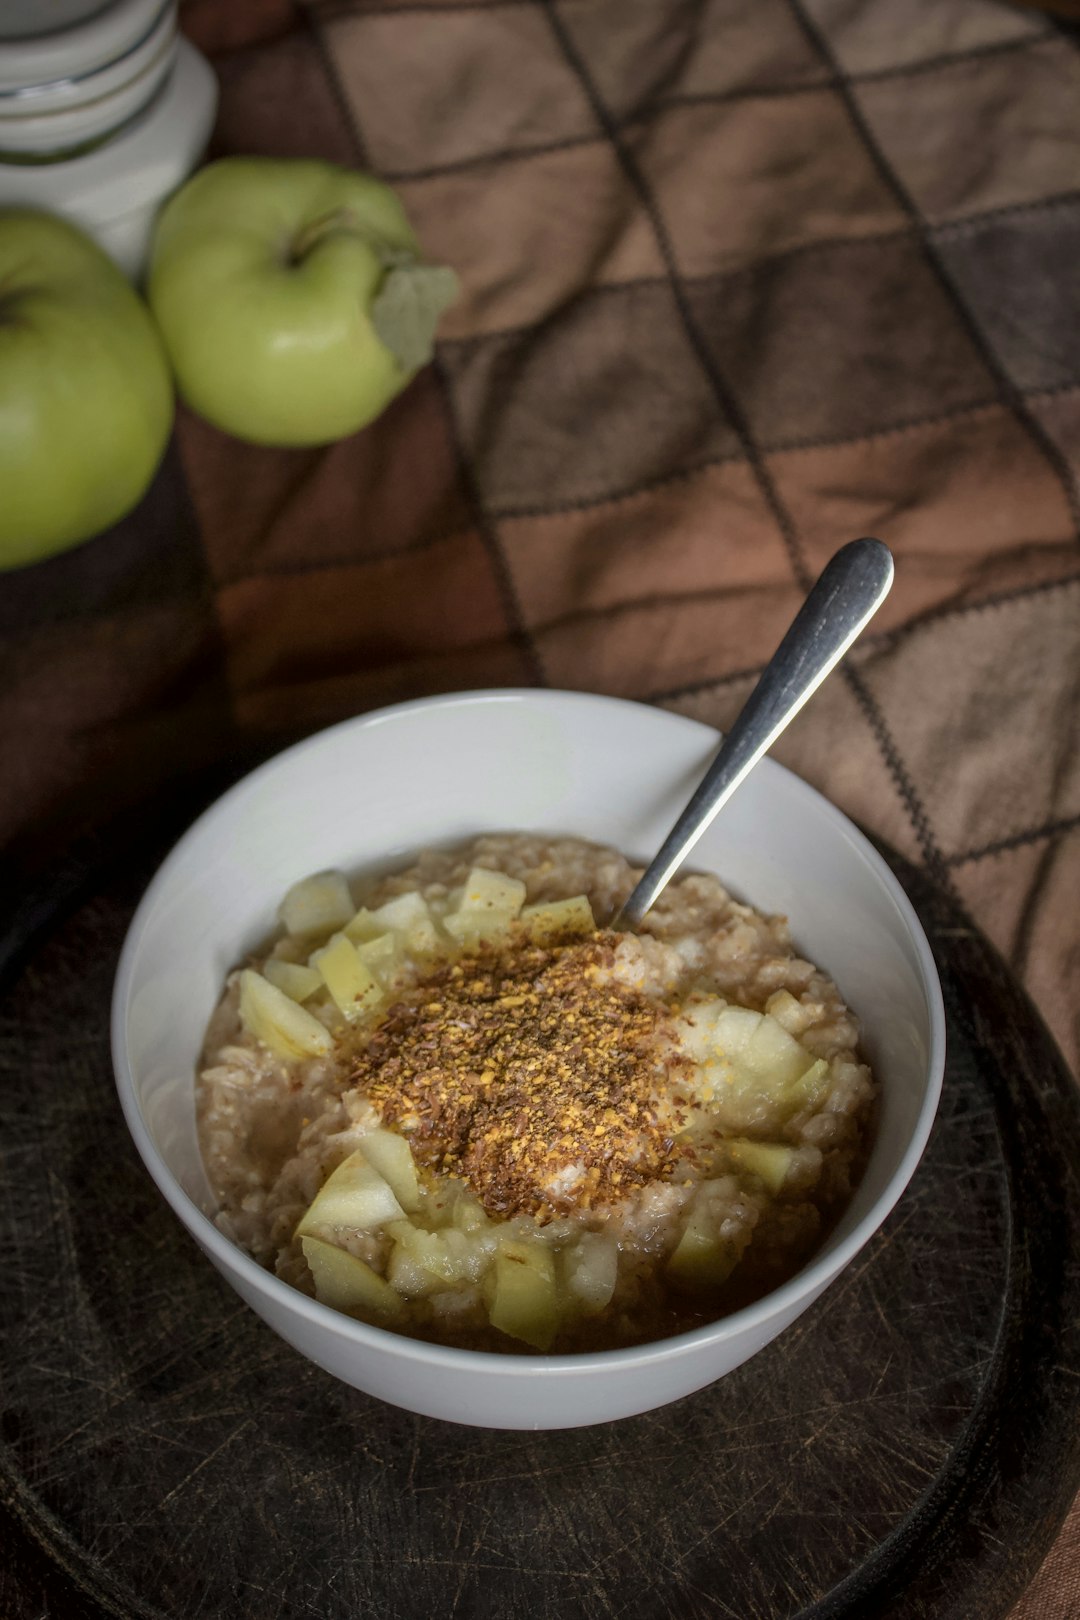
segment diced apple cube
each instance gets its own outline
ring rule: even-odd
[[[540,942],[564,934],[588,934],[595,930],[595,921],[588,898],[583,894],[567,899],[524,907],[520,915],[521,922],[530,936]]]
[[[525,1240],[503,1240],[495,1259],[493,1295],[489,1309],[490,1322],[497,1329],[542,1351],[550,1347],[559,1326],[559,1317],[554,1257],[550,1248],[542,1242]]]
[[[805,1073],[814,1061],[812,1055],[774,1019],[767,1015],[762,1015],[759,1024],[741,1055],[741,1063],[769,1084],[770,1089],[781,1090],[791,1085]]]
[[[751,1112],[754,1099],[773,1105],[772,1111],[780,1120],[804,1105],[807,1098],[821,1091],[811,1079],[800,1089],[801,1082],[817,1067],[811,1053],[771,1015],[717,1001],[707,1001],[694,1005],[683,1019],[681,1037],[683,1048],[701,1064],[714,1103],[731,1123],[737,1123],[734,1113]]]
[[[585,1232],[566,1254],[566,1282],[569,1292],[578,1298],[589,1313],[602,1311],[611,1300],[616,1284],[618,1269],[618,1249],[614,1238],[602,1232]]]
[[[320,988],[323,981],[317,970],[305,964],[271,958],[264,963],[263,976],[292,1000],[299,1003],[304,1002]]]
[[[696,1291],[714,1289],[726,1281],[737,1263],[740,1254],[731,1245],[723,1240],[703,1213],[695,1210],[687,1222],[678,1244],[667,1262],[667,1273],[679,1286]]]
[[[359,1150],[349,1156],[327,1179],[297,1226],[296,1232],[303,1237],[319,1227],[342,1227],[359,1231],[369,1231],[389,1222],[404,1219],[404,1212],[390,1185]]]
[[[425,1187],[422,1200],[423,1217],[421,1222],[426,1228],[434,1230],[454,1224],[454,1212],[461,1194],[458,1184],[439,1179]]]
[[[354,915],[354,907],[346,877],[339,871],[331,870],[314,874],[293,885],[287,892],[279,908],[279,916],[288,933],[298,935],[326,935],[343,927]]]
[[[524,883],[496,871],[478,867],[471,870],[463,888],[457,911],[462,912],[492,911],[515,918],[520,912],[525,901],[527,891]]]
[[[391,1318],[401,1313],[402,1298],[387,1281],[363,1261],[344,1250],[315,1237],[305,1236],[300,1244],[313,1277],[317,1300],[331,1307],[350,1314],[357,1312]]]
[[[488,1251],[484,1246],[473,1241],[464,1233],[453,1227],[448,1227],[436,1235],[440,1242],[440,1263],[448,1280],[477,1280],[486,1266],[488,1259]]]
[[[515,920],[512,914],[489,910],[472,912],[460,911],[446,915],[443,919],[443,926],[447,934],[458,944],[466,948],[485,943],[495,942],[508,936]]]
[[[491,1224],[488,1216],[480,1202],[466,1193],[462,1193],[454,1203],[452,1218],[454,1225],[468,1236],[472,1236],[486,1229]]]
[[[791,1035],[798,1038],[811,1020],[811,1015],[801,1002],[788,990],[780,990],[771,995],[766,1004],[766,1013],[775,1019]]]
[[[392,898],[370,914],[380,924],[380,932],[391,931],[403,941],[409,951],[419,954],[431,954],[437,952],[439,947],[438,934],[429,909],[422,895],[415,892],[408,892]]]
[[[239,1011],[243,1026],[277,1056],[289,1060],[325,1055],[332,1047],[332,1037],[324,1025],[276,986],[254,970],[246,969],[241,972]]]
[[[733,1064],[746,1049],[762,1018],[761,1014],[750,1009],[729,1005],[717,998],[694,1003],[688,1009],[683,1022],[682,1042],[687,1051],[701,1064],[722,1061]]]
[[[402,1242],[394,1240],[387,1266],[387,1280],[398,1294],[410,1299],[421,1297],[446,1288],[445,1280],[423,1263],[421,1259]]]
[[[385,932],[369,940],[356,944],[357,953],[364,966],[384,985],[389,984],[402,964],[403,956],[396,937],[392,932]]]
[[[344,926],[342,930],[348,938],[358,945],[374,940],[387,932],[386,926],[378,920],[373,912],[362,906]]]
[[[829,1064],[824,1060],[816,1060],[801,1076],[785,1089],[782,1100],[790,1113],[795,1113],[805,1108],[816,1106],[828,1092],[831,1082]]]
[[[383,992],[374,977],[358,956],[356,947],[342,932],[334,935],[324,948],[314,953],[310,965],[317,970],[339,1009],[348,1020],[355,1021],[374,1011],[383,1000]]]
[[[386,1181],[404,1210],[415,1211],[420,1205],[419,1184],[411,1148],[404,1138],[391,1131],[377,1128],[363,1138],[359,1150],[373,1167]]]
[[[758,1142],[753,1140],[736,1138],[728,1142],[728,1149],[737,1169],[743,1169],[759,1177],[769,1191],[774,1194],[779,1193],[789,1173],[794,1157],[794,1149],[788,1145]]]
[[[472,869],[464,885],[453,896],[455,904],[442,919],[444,929],[455,942],[466,948],[507,938],[519,914],[527,892],[524,883],[496,871],[477,867]]]
[[[404,1245],[430,1271],[450,1282],[465,1276],[470,1268],[470,1244],[464,1233],[453,1226],[445,1226],[439,1231],[427,1231],[421,1226],[404,1223],[393,1228],[393,1238]]]
[[[485,1256],[464,1234],[450,1226],[434,1233],[404,1221],[395,1223],[387,1229],[395,1244],[395,1252],[400,1249],[413,1264],[420,1267],[441,1284],[451,1282],[476,1279],[484,1267]]]

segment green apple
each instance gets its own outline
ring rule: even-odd
[[[54,216],[20,209],[0,209],[0,568],[22,566],[79,543],[120,519],[143,495],[163,454],[173,419],[173,382],[159,336],[147,309],[112,261],[78,230]]]
[[[165,206],[156,226],[147,291],[185,400],[210,422],[239,437],[267,445],[299,446],[326,443],[356,431],[377,416],[431,356],[436,321],[458,289],[452,270],[422,263],[415,235],[394,192],[372,177],[322,162],[295,159],[227,158],[210,165],[194,176]]]

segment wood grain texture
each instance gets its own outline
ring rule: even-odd
[[[721,1616],[744,1620],[875,1616],[986,1620],[1003,1615],[1036,1568],[1080,1480],[1080,1105],[1059,1057],[999,961],[921,876],[902,871],[940,955],[952,1042],[942,1111],[923,1165],[885,1228],[821,1301],[775,1344],[712,1388],[651,1415],[592,1429],[538,1435],[465,1429],[400,1412],[334,1382],[276,1339],[219,1280],[162,1202],[129,1144],[113,1091],[107,1045],[107,1001],[122,935],[150,861],[125,877],[98,878],[69,918],[40,937],[0,998],[0,1246],[2,1253],[0,1501],[8,1550],[0,1576],[0,1613],[15,1619],[93,1620],[103,1614],[173,1620],[447,1616]]]

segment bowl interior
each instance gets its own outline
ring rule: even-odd
[[[495,692],[432,700],[380,712],[322,732],[270,762],[225,795],[181,840],[144,896],[124,949],[114,1008],[114,1044],[120,1093],[137,1141],[160,1184],[171,1176],[199,1211],[213,1211],[194,1131],[193,1076],[207,1022],[230,966],[271,931],[278,902],[290,883],[316,869],[386,870],[425,846],[454,844],[487,829],[569,833],[610,844],[643,861],[658,847],[716,749],[716,733],[694,721],[618,700],[563,693]],[[872,1156],[854,1199],[822,1253],[833,1251],[900,1191],[925,1144],[940,1078],[944,1022],[932,959],[914,913],[880,857],[844,816],[792,774],[767,759],[754,771],[701,841],[689,864],[716,873],[740,899],[789,916],[797,949],[831,973],[862,1024],[866,1054],[882,1083],[882,1101]],[[179,1210],[199,1236],[200,1216],[180,1199]]]

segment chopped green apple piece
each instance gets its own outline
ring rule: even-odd
[[[332,1037],[324,1025],[280,989],[254,970],[246,969],[241,972],[239,1011],[243,1026],[277,1056],[289,1060],[325,1055],[332,1047]]]
[[[264,963],[263,976],[293,1001],[300,1003],[306,1000],[320,988],[323,981],[317,970],[305,964],[271,958]]]
[[[744,1053],[763,1015],[747,1008],[730,1005],[717,998],[694,1002],[688,1009],[684,1018],[682,1044],[700,1064],[724,1061],[734,1064]]]
[[[817,1060],[795,1081],[785,1089],[783,1096],[784,1103],[792,1113],[798,1112],[805,1108],[817,1105],[828,1091],[831,1081],[829,1066],[825,1060]]]
[[[453,892],[454,906],[442,919],[444,930],[459,944],[466,948],[487,942],[493,942],[507,937],[521,910],[527,892],[524,883],[488,869],[477,867],[472,869],[461,889]]]
[[[340,1311],[391,1317],[396,1316],[402,1308],[402,1298],[387,1281],[363,1261],[344,1250],[315,1237],[304,1236],[301,1245],[315,1284],[316,1297],[320,1302]]]
[[[472,946],[505,938],[510,934],[515,918],[514,914],[491,909],[482,911],[460,911],[448,914],[443,919],[443,926],[446,932],[455,942],[464,947]]]
[[[404,1220],[404,1212],[390,1185],[359,1150],[352,1154],[329,1176],[296,1228],[297,1235],[306,1236],[319,1227],[342,1227],[354,1230],[373,1230],[387,1222]]]
[[[616,1284],[618,1268],[618,1252],[615,1238],[601,1232],[585,1232],[566,1253],[566,1282],[569,1292],[577,1298],[586,1311],[591,1313],[603,1310],[611,1300]]]
[[[764,1108],[775,1125],[822,1094],[822,1064],[771,1015],[713,1000],[696,1003],[682,1021],[682,1047],[702,1066],[702,1100],[713,1105],[731,1126],[765,1123]]]
[[[395,1252],[400,1249],[413,1264],[422,1268],[431,1278],[443,1283],[477,1279],[486,1262],[485,1254],[461,1232],[451,1226],[433,1233],[403,1220],[388,1227],[386,1232],[394,1239]]]
[[[794,1149],[784,1144],[776,1144],[736,1138],[728,1142],[727,1147],[737,1169],[745,1170],[759,1177],[769,1191],[774,1194],[779,1193],[789,1173],[794,1157]]]
[[[773,1018],[768,1015],[761,1015],[759,1023],[741,1055],[741,1064],[775,1088],[783,1089],[793,1084],[805,1074],[814,1061],[811,1054]]]
[[[491,911],[514,917],[519,914],[525,901],[527,891],[524,883],[496,871],[477,867],[471,870],[463,887],[458,907],[459,913]]]
[[[678,1244],[667,1262],[667,1273],[676,1284],[693,1291],[702,1291],[718,1287],[727,1280],[739,1260],[739,1252],[721,1238],[710,1221],[699,1211],[694,1211],[687,1222]]]
[[[419,1222],[430,1231],[454,1224],[454,1212],[461,1194],[459,1184],[444,1181],[440,1178],[427,1186],[422,1194],[422,1217]]]
[[[542,1242],[525,1240],[504,1240],[495,1258],[493,1295],[489,1309],[490,1322],[497,1329],[542,1351],[550,1347],[559,1326],[559,1317],[554,1257],[550,1248]]]
[[[448,1284],[477,1283],[487,1268],[495,1242],[481,1242],[450,1225],[432,1232],[406,1221],[389,1224],[385,1230],[394,1242],[387,1271],[390,1281],[399,1292],[411,1297],[444,1290]]]
[[[359,1150],[373,1167],[386,1181],[403,1209],[412,1212],[419,1208],[420,1193],[415,1164],[410,1146],[402,1137],[393,1132],[377,1128],[363,1138]]]
[[[568,899],[532,905],[524,907],[520,915],[521,922],[530,936],[539,941],[565,934],[589,934],[595,929],[595,921],[589,899],[583,894]]]
[[[415,892],[408,892],[392,898],[370,914],[379,923],[381,932],[391,931],[403,941],[407,949],[418,954],[432,954],[439,950],[438,934],[429,909],[422,895]]]
[[[334,935],[324,948],[314,953],[310,965],[317,970],[339,1009],[348,1020],[355,1021],[374,1011],[384,999],[382,989],[358,955],[356,946],[342,932]]]
[[[491,1223],[481,1204],[463,1183],[440,1177],[424,1186],[421,1193],[422,1203],[419,1223],[431,1231],[451,1226],[471,1236],[489,1227]]]
[[[401,1296],[411,1299],[422,1297],[446,1288],[446,1280],[430,1268],[408,1247],[402,1242],[395,1240],[387,1264],[387,1279],[392,1288]]]
[[[468,1236],[472,1236],[482,1231],[491,1224],[488,1215],[479,1201],[463,1191],[453,1205],[452,1219],[454,1226]]]
[[[701,1063],[708,1063],[709,1059],[726,1059],[731,1063],[745,1054],[764,1015],[749,1008],[739,1008],[718,1000],[694,1002],[688,1014],[691,1050]]]
[[[780,990],[771,995],[766,1004],[766,1013],[777,1021],[791,1036],[798,1037],[806,1027],[811,1017],[801,1002],[787,990]]]
[[[371,939],[356,944],[357,953],[364,966],[384,985],[391,981],[402,964],[403,957],[395,935],[391,932],[385,932]]]
[[[346,878],[340,871],[331,870],[314,874],[293,885],[287,892],[279,908],[279,916],[288,933],[296,935],[327,935],[345,925],[353,916],[355,910]]]
[[[369,909],[361,907],[344,926],[342,931],[353,943],[358,945],[375,940],[388,931]]]

